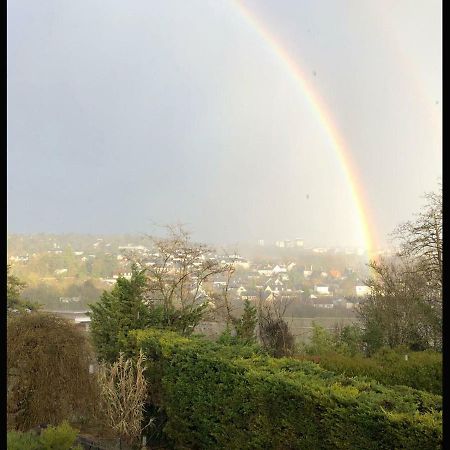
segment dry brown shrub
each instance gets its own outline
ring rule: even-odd
[[[101,403],[106,421],[107,425],[125,442],[130,443],[136,442],[145,427],[143,427],[143,423],[145,408],[145,403],[147,396],[147,382],[144,375],[145,368],[144,365],[145,357],[141,351],[135,363],[130,359],[125,359],[124,354],[120,353],[118,360],[112,364],[104,363],[99,366],[98,375],[98,379],[101,395]]]
[[[92,353],[85,334],[74,325],[62,318],[53,315],[41,313],[21,314],[7,319],[7,415],[8,429],[28,430],[41,423],[58,424],[64,420],[77,420],[90,415],[94,408],[97,396],[95,376],[89,374],[89,365],[92,361]]]

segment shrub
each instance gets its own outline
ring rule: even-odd
[[[8,431],[7,436],[7,446],[8,450],[83,450],[80,445],[74,447],[77,436],[77,431],[66,422],[64,422],[56,427],[49,427],[44,430],[40,436],[37,435],[31,432],[26,432]]]
[[[436,394],[442,395],[442,354],[430,351],[418,352],[404,352],[382,349],[372,357],[368,358],[361,356],[355,356],[351,357],[334,353],[324,354],[320,356],[320,365],[329,370],[349,376],[364,376],[376,380],[381,383],[389,386],[398,385],[405,385],[416,389],[430,392]],[[406,353],[408,355],[408,359],[403,358]]]
[[[43,431],[40,437],[39,441],[40,441],[42,450],[82,450],[81,444],[74,448],[74,446],[77,436],[77,430],[73,428],[66,421],[55,427],[50,426]]]
[[[131,339],[137,353],[141,347],[147,356],[150,385],[158,389],[152,393],[152,401],[165,409],[167,420],[164,430],[176,448],[209,449],[270,449],[293,448],[319,449],[354,448],[375,449],[410,448],[433,449],[440,448],[442,440],[442,397],[404,387],[389,388],[369,379],[352,379],[325,369],[309,361],[299,361],[288,358],[275,359],[264,355],[256,355],[245,347],[225,346],[192,338],[185,338],[174,333],[151,330],[133,331]]]
[[[89,413],[95,407],[94,397],[96,386],[89,372],[89,365],[92,356],[85,335],[67,320],[47,314],[39,313],[31,313],[8,318],[7,329],[7,409],[8,428],[25,431],[41,423],[57,424],[64,420]]]
[[[7,450],[40,450],[41,448],[38,436],[34,434],[29,432],[25,433],[16,431],[7,431]]]

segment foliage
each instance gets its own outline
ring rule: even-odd
[[[25,433],[16,431],[7,431],[7,450],[41,450],[42,448],[40,444],[38,436],[30,432]]]
[[[196,338],[187,338],[168,331],[142,330],[129,334],[136,353],[142,348],[148,359],[147,375],[153,388],[157,387],[160,395],[152,395],[152,401],[166,409],[167,421],[164,430],[175,448],[230,449],[244,449],[315,448],[319,449],[352,448],[377,449],[408,448],[437,449],[442,445],[442,397],[404,387],[388,388],[366,378],[350,378],[328,371],[309,361],[298,361],[287,358],[276,359],[252,353],[247,347],[223,346]]]
[[[29,314],[19,315],[8,318],[7,329],[7,416],[9,429],[27,430],[40,423],[55,424],[72,417],[89,414],[93,405],[96,389],[88,370],[92,355],[84,333],[66,320],[52,315],[34,312]]]
[[[292,355],[295,349],[295,339],[290,331],[287,323],[284,319],[286,310],[290,302],[280,297],[275,297],[272,301],[264,302],[260,299],[258,314],[259,336],[263,346],[273,357],[280,357]]]
[[[392,347],[406,345],[412,350],[424,350],[430,348],[440,351],[442,347],[442,270],[443,266],[442,217],[442,192],[425,194],[427,203],[414,220],[401,224],[392,235],[399,241],[400,247],[397,260],[388,261],[383,259],[371,262],[372,275],[366,283],[372,290],[367,299],[359,305],[358,312],[366,332],[365,339],[369,355],[385,345]]]
[[[158,319],[144,302],[144,293],[146,288],[147,280],[144,270],[139,270],[134,265],[130,281],[120,276],[111,292],[105,291],[97,303],[90,305],[91,309],[91,334],[99,360],[113,362],[118,358],[120,351],[124,350],[123,343],[129,331],[134,329],[145,328],[155,323]]]
[[[64,422],[57,426],[56,427],[50,426],[43,430],[40,437],[40,440],[43,450],[82,450],[81,445],[74,447],[78,431],[70,426],[68,422],[64,420]]]
[[[158,310],[161,314],[161,321],[160,326],[178,331],[187,335],[191,334],[207,312],[212,300],[204,288],[204,284],[213,276],[226,274],[230,274],[234,271],[231,264],[223,264],[215,259],[206,257],[214,251],[207,245],[193,242],[189,233],[180,225],[166,227],[169,235],[163,239],[149,236],[154,250],[158,256],[156,263],[147,266],[148,285],[146,291],[146,298],[150,308]],[[145,261],[134,258],[141,267],[145,266]]]
[[[7,265],[7,309],[8,313],[13,310],[20,311],[27,309],[31,311],[38,309],[39,305],[33,302],[25,301],[22,299],[21,294],[22,291],[27,285],[18,278],[10,273],[11,269],[11,265]]]
[[[361,322],[367,333],[364,339],[367,344],[367,350],[369,355],[382,346],[396,347],[400,345],[406,345],[413,350],[424,350],[428,348],[440,349],[442,337],[442,315],[440,309],[435,306],[434,296],[430,297],[429,285],[421,272],[416,270],[413,261],[399,260],[395,262],[381,259],[377,262],[373,261],[370,265],[373,271],[373,276],[367,282],[371,289],[370,293],[358,307],[358,312]]]
[[[362,353],[362,331],[359,326],[354,324],[343,326],[336,324],[333,332],[328,331],[327,329],[314,322],[312,323],[313,329],[311,339],[309,344],[304,345],[304,352],[310,355],[322,355],[335,352],[341,354],[353,356]]]
[[[45,429],[39,437],[37,434],[30,432],[26,432],[8,431],[7,436],[7,446],[8,450],[82,450],[81,445],[74,447],[77,435],[77,431],[68,424],[68,422],[64,422],[55,427],[50,426]]]
[[[416,389],[430,392],[436,394],[442,395],[442,356],[440,353],[427,351],[423,352],[415,352],[386,349],[382,349],[370,358],[359,355],[350,356],[337,353],[328,353],[320,355],[320,365],[326,369],[352,377],[357,376],[364,376],[377,381],[385,385],[405,385]],[[404,359],[407,354],[407,360]]]
[[[256,307],[252,305],[250,301],[247,298],[244,302],[244,310],[242,316],[238,319],[234,321],[234,324],[236,332],[236,336],[239,341],[245,344],[252,344],[256,342],[255,330],[258,320],[257,315],[257,311]]]
[[[415,220],[406,222],[397,227],[392,235],[400,241],[400,256],[416,260],[418,263],[416,268],[427,280],[429,283],[439,291],[442,286],[443,264],[443,241],[442,237],[443,227],[443,215],[442,192],[442,191],[426,193],[424,197],[427,203],[423,207],[421,213],[417,214]]]
[[[144,416],[144,406],[147,395],[147,382],[144,376],[145,367],[143,365],[145,358],[141,351],[135,363],[130,359],[126,359],[121,352],[117,361],[112,364],[104,363],[100,365],[98,373],[98,379],[100,388],[102,408],[109,426],[120,438],[130,443],[134,442],[140,437],[142,430],[142,424]]]

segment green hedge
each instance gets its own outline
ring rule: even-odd
[[[140,330],[132,333],[130,344],[132,349],[142,348],[148,357],[148,374],[153,390],[153,400],[165,409],[168,419],[164,431],[176,449],[423,449],[441,449],[442,435],[442,397],[406,387],[387,388],[374,381],[351,379],[324,369],[312,362],[289,359],[275,359],[256,354],[244,348],[220,345],[194,338],[184,338],[174,333],[154,330]]]
[[[364,376],[376,380],[385,385],[393,386],[396,385],[405,385],[416,389],[442,395],[442,354],[434,352],[408,352],[408,361],[404,359],[404,353],[389,351],[383,351],[370,358],[366,358],[362,356],[346,356],[335,353],[325,354],[320,356],[320,365],[326,369],[349,376]]]

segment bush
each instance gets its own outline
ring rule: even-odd
[[[92,355],[84,333],[66,320],[49,314],[37,313],[30,313],[7,318],[7,414],[8,428],[25,431],[41,423],[57,424],[64,420],[88,414],[94,411],[96,388],[95,381],[89,373],[89,365]]]
[[[138,352],[141,347],[148,358],[148,374],[152,388],[152,401],[165,409],[167,420],[164,430],[176,448],[211,449],[270,449],[293,448],[320,449],[353,448],[376,449],[409,448],[434,449],[442,447],[442,397],[404,387],[389,388],[367,379],[350,379],[341,374],[337,375],[309,361],[299,361],[287,358],[274,359],[263,355],[255,355],[248,347],[224,346],[194,338],[181,337],[175,333],[152,330],[142,330],[131,333],[131,346]]]
[[[391,386],[396,385],[403,385],[441,395],[442,391],[442,354],[430,351],[418,352],[405,352],[382,349],[372,357],[368,358],[361,356],[355,356],[351,357],[334,353],[322,354],[320,357],[320,365],[326,369],[349,376],[364,376],[376,380],[382,384]],[[406,353],[408,355],[408,359],[403,358]]]
[[[7,450],[39,450],[42,448],[40,444],[38,436],[34,434],[29,432],[25,433],[14,431],[7,431]]]
[[[42,446],[42,450],[82,450],[81,444],[74,448],[74,446],[77,436],[77,430],[71,427],[68,422],[64,422],[56,427],[50,426],[43,431],[40,437],[40,441]]]
[[[7,446],[8,450],[83,450],[80,445],[74,447],[77,435],[77,431],[66,422],[64,422],[56,427],[49,427],[43,431],[41,435],[39,436],[31,432],[26,432],[8,431],[7,436]]]

